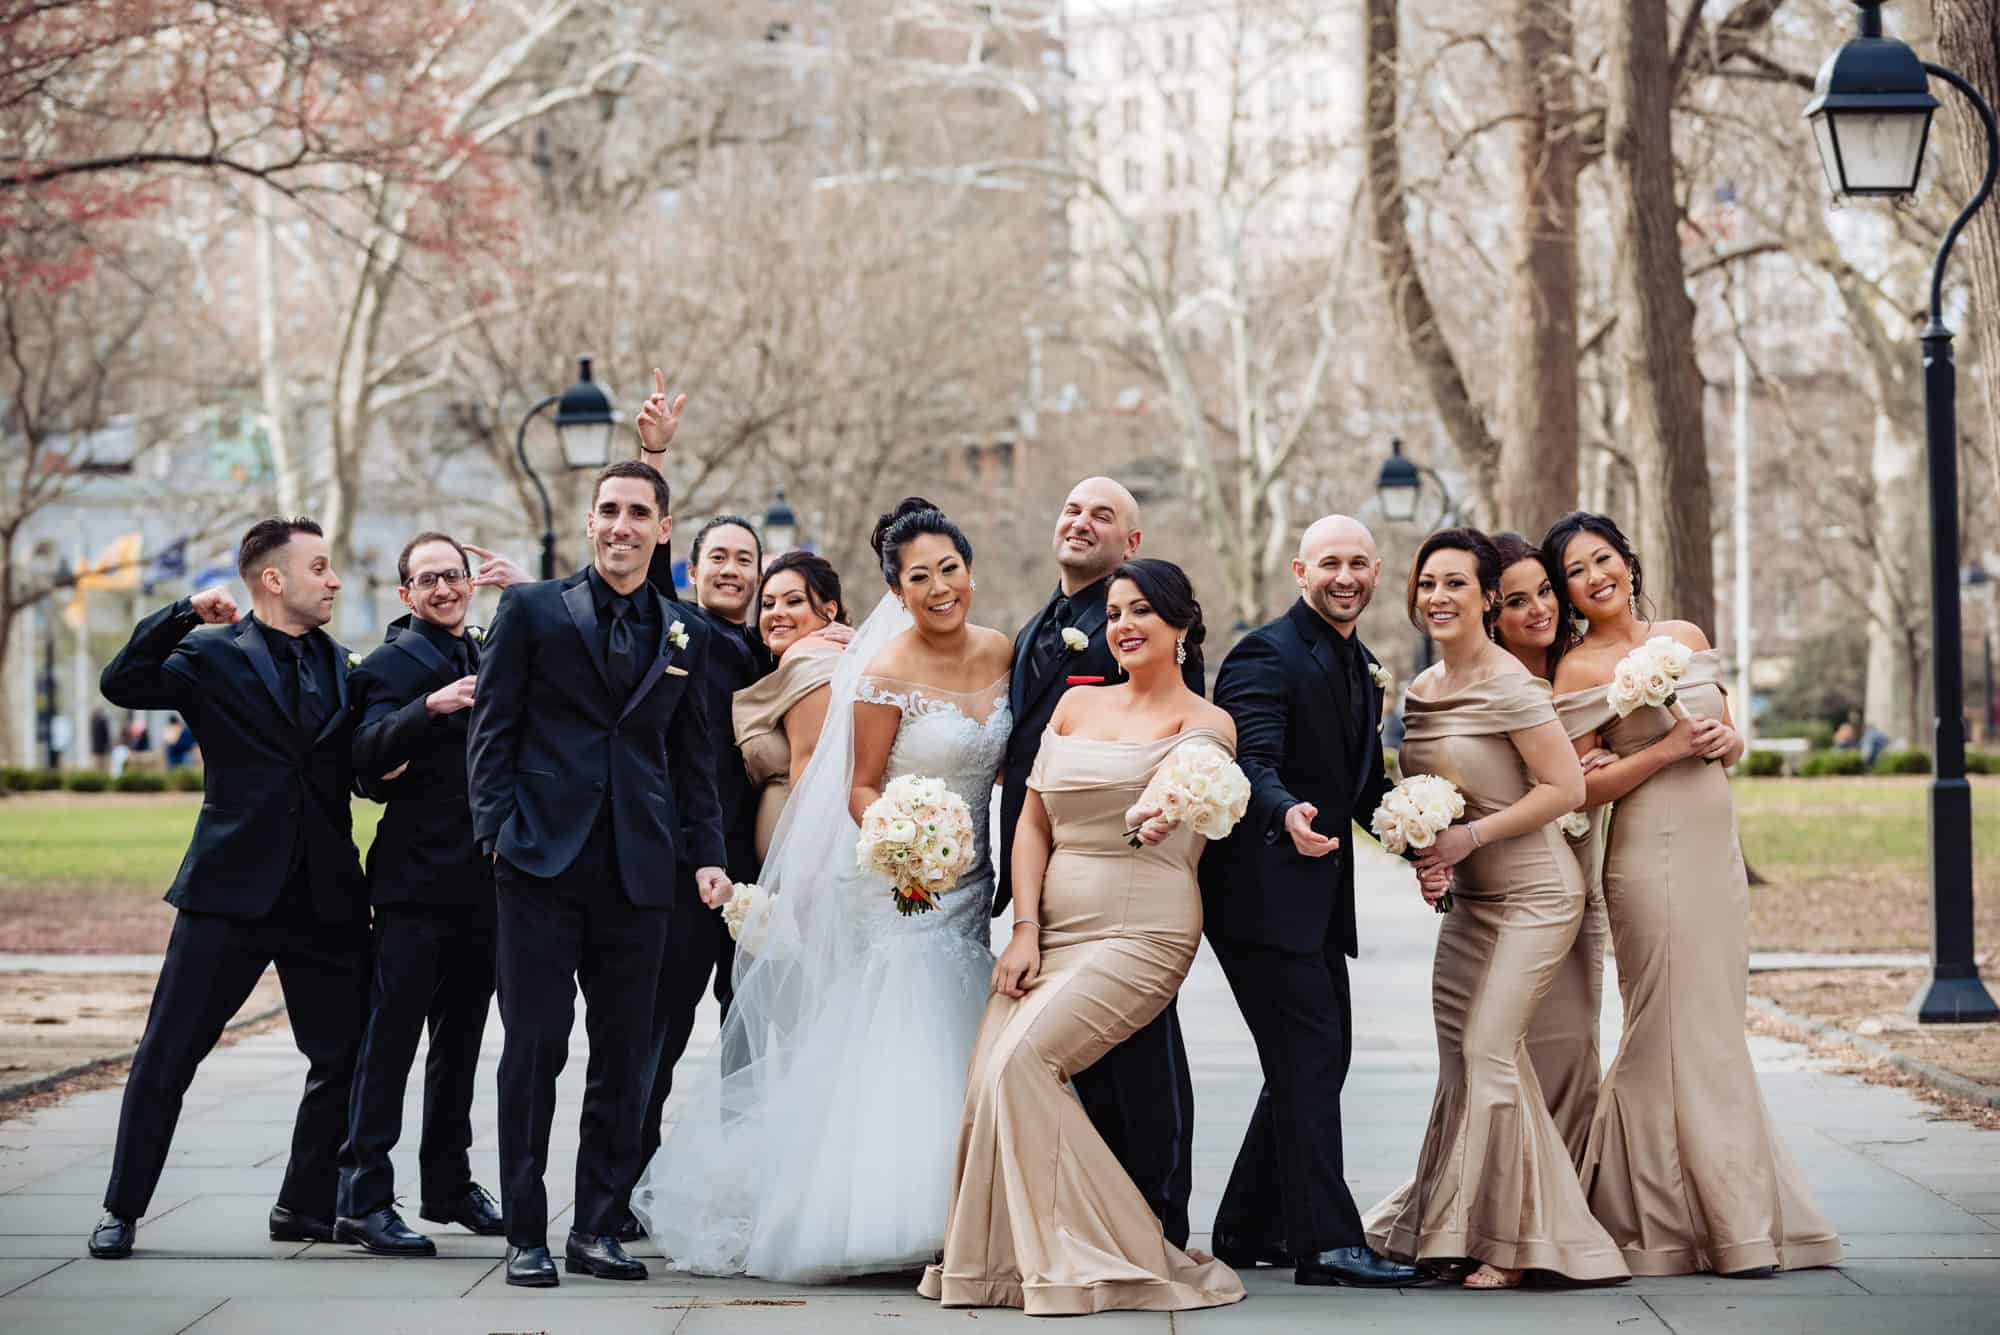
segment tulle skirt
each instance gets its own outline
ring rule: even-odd
[[[861,1274],[913,1269],[931,1262],[942,1248],[967,1067],[990,987],[991,951],[971,930],[984,926],[991,878],[959,886],[947,902],[977,906],[979,920],[969,928],[957,911],[903,920],[864,946],[850,983],[775,1044],[738,1034],[738,1043],[779,1054],[722,1079],[701,1079],[633,1194],[633,1207],[673,1268],[706,1274],[743,1274],[790,1282],[820,1282]]]

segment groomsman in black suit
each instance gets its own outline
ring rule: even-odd
[[[1373,536],[1354,519],[1329,515],[1307,529],[1292,568],[1302,596],[1283,616],[1249,633],[1224,659],[1214,698],[1237,722],[1238,762],[1253,787],[1247,812],[1230,836],[1209,846],[1200,865],[1206,931],[1256,1044],[1265,1082],[1213,1225],[1213,1251],[1231,1266],[1292,1265],[1300,1284],[1390,1286],[1416,1282],[1420,1272],[1380,1257],[1367,1247],[1358,1210],[1344,1179],[1340,1098],[1352,1051],[1352,1011],[1346,960],[1357,953],[1353,860],[1344,838],[1352,820],[1365,826],[1388,787],[1377,729],[1382,707],[1377,662],[1355,632],[1381,572]]]
[[[487,1235],[502,1233],[502,1219],[493,1198],[472,1179],[468,1150],[477,1064],[495,985],[495,919],[492,864],[475,843],[467,791],[466,741],[480,658],[479,633],[466,625],[475,585],[467,548],[442,532],[421,532],[398,555],[399,596],[410,612],[389,625],[386,641],[355,669],[350,682],[358,716],[353,739],[354,767],[364,794],[387,804],[367,859],[374,915],[372,1005],[350,1100],[350,1134],[342,1168],[336,1237],[382,1255],[434,1255],[434,1243],[408,1227],[396,1210],[391,1152],[400,1137],[405,1089],[420,1036],[429,1028],[420,1166],[420,1217]],[[486,553],[481,581],[505,586],[525,577],[514,564]]]
[[[369,895],[351,832],[349,653],[325,633],[340,585],[320,527],[308,518],[261,520],[238,546],[238,566],[254,615],[239,621],[236,601],[223,589],[206,590],[145,618],[101,676],[102,694],[120,708],[174,710],[195,734],[204,758],[204,801],[186,857],[165,898],[178,910],[146,1025],[125,1089],[103,1216],[88,1244],[95,1258],[127,1257],[162,1170],[185,1095],[198,1067],[270,964],[276,963],[296,1044],[310,1062],[285,1176],[269,1218],[270,1237],[282,1241],[332,1241],[339,1153],[347,1131],[347,1100],[365,1021],[369,981]]]
[[[500,1008],[506,1032],[500,1067],[500,1148],[509,1284],[545,1288],[559,1281],[546,1244],[548,1205],[544,1182],[557,1076],[566,1061],[577,984],[584,992],[590,1051],[566,1269],[605,1278],[643,1280],[646,1267],[626,1255],[618,1239],[640,1170],[641,1128],[651,1071],[655,1002],[682,862],[692,863],[701,897],[719,897],[729,885],[714,774],[717,761],[701,693],[712,660],[709,628],[658,596],[646,578],[654,550],[671,532],[668,486],[652,466],[634,460],[611,465],[598,475],[587,525],[594,563],[568,579],[513,586],[505,591],[484,648],[468,743],[474,835],[496,860]]]
[[[1075,485],[1056,520],[1053,543],[1060,574],[1057,593],[1017,636],[1009,698],[1014,721],[1006,753],[1001,812],[1001,845],[994,911],[996,917],[1011,900],[1011,848],[1040,741],[1062,695],[1072,687],[1117,681],[1119,671],[1105,638],[1106,595],[1113,570],[1138,552],[1141,536],[1137,502],[1126,488],[1109,478],[1092,477]],[[1188,1240],[1194,1094],[1175,1004],[1171,1004],[1157,1017],[1072,1080],[1093,1125],[1159,1217],[1167,1239],[1184,1248]],[[1189,667],[1187,685],[1198,694],[1206,694],[1199,671]]]

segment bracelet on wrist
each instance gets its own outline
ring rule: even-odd
[[[641,446],[641,452],[649,454],[664,454],[668,452],[666,447],[655,449],[642,445]]]
[[[1040,922],[1032,919],[1016,918],[1011,927],[1018,928],[1025,925],[1035,927],[1038,931],[1041,926]]]
[[[1477,828],[1478,821],[1469,822],[1466,828],[1472,837],[1475,848],[1479,848],[1483,847],[1483,841]]]

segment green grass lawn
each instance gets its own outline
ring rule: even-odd
[[[1927,865],[1927,778],[1744,779],[1734,782],[1740,833],[1747,859],[1766,875],[1775,870],[1808,874],[1815,870],[1851,871],[1866,868],[1902,868],[1921,875]],[[1975,854],[1982,871],[2000,872],[2000,780],[1974,779]]]
[[[0,891],[85,886],[101,889],[124,889],[157,896],[170,884],[180,864],[200,805],[200,795],[50,795],[16,796],[0,802]],[[355,840],[364,854],[373,836],[382,807],[372,802],[357,800],[353,803]]]

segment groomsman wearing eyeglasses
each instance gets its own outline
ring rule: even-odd
[[[472,1179],[468,1152],[477,1061],[495,987],[496,934],[492,863],[476,846],[467,791],[467,731],[477,680],[482,632],[466,623],[476,584],[505,587],[527,578],[518,565],[438,531],[415,536],[398,557],[399,595],[410,612],[390,624],[386,640],[350,676],[358,714],[352,752],[358,787],[386,807],[367,861],[374,916],[371,1012],[351,1092],[349,1141],[342,1158],[335,1237],[384,1256],[435,1255],[433,1240],[411,1229],[397,1212],[390,1152],[400,1137],[405,1089],[420,1036],[429,1029],[420,1160],[420,1218],[490,1236],[504,1231],[500,1211],[490,1194]],[[485,558],[476,578],[467,552]]]

